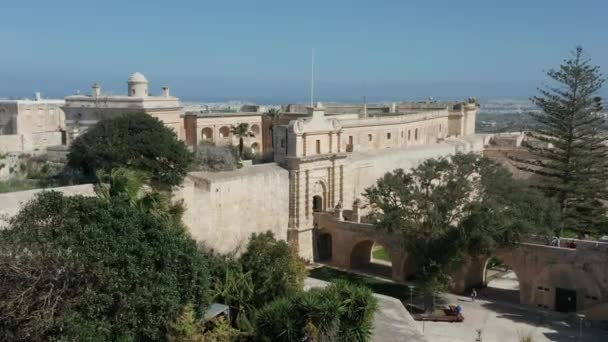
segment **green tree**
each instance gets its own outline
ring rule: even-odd
[[[241,158],[243,154],[244,142],[244,138],[251,137],[255,136],[254,135],[250,130],[249,124],[245,123],[239,123],[239,124],[231,126],[231,133],[239,138],[239,158]]]
[[[290,295],[298,292],[302,290],[306,271],[305,266],[301,260],[295,256],[287,242],[275,239],[274,235],[270,232],[258,234],[252,234],[245,251],[240,259],[244,272],[251,272],[255,292],[254,305],[258,306],[271,301],[278,297]]]
[[[408,173],[401,169],[388,173],[364,192],[371,205],[371,220],[377,227],[399,235],[404,246],[413,257],[420,270],[418,276],[424,285],[431,288],[431,292],[443,289],[449,285],[451,273],[456,270],[464,257],[489,254],[497,248],[513,246],[523,240],[527,234],[545,232],[555,221],[556,205],[519,181],[514,180],[506,169],[489,159],[473,154],[458,154],[449,158],[429,159]]]
[[[182,308],[190,303],[197,317],[201,317],[209,302],[207,259],[198,249],[196,243],[173,220],[163,219],[133,205],[120,196],[105,198],[75,196],[66,197],[56,192],[44,192],[26,204],[19,214],[12,218],[7,229],[0,231],[0,340],[162,340],[167,337],[167,328],[179,315]]]
[[[99,170],[107,173],[116,168],[123,167],[144,171],[150,175],[152,181],[167,185],[177,185],[181,183],[193,159],[192,155],[182,141],[177,140],[176,134],[159,120],[144,113],[135,113],[102,120],[89,129],[72,143],[68,157],[68,166],[79,171],[93,178]]]
[[[539,185],[550,197],[555,197],[560,206],[561,223],[555,231],[559,236],[564,229],[577,231],[581,235],[588,232],[608,232],[608,219],[606,215],[606,208],[600,200],[607,200],[608,179],[608,136],[601,133],[601,127],[604,123],[604,118],[597,113],[601,110],[601,98],[597,96],[604,81],[598,67],[591,64],[581,47],[577,47],[570,58],[566,59],[559,68],[548,71],[547,74],[556,84],[540,90],[540,96],[536,96],[531,99],[542,111],[531,115],[537,124],[530,135],[533,139],[543,142],[545,146],[534,144],[528,144],[528,150],[537,157],[530,160],[520,160],[520,168],[543,176],[543,182]]]

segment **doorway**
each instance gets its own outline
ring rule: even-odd
[[[319,212],[323,210],[323,201],[321,196],[317,195],[315,196],[313,196],[313,212]]]
[[[560,288],[556,288],[555,295],[555,310],[559,312],[577,312],[577,301],[576,290],[566,289]]]

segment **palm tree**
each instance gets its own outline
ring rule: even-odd
[[[242,157],[243,149],[244,138],[248,137],[252,137],[255,135],[250,131],[248,123],[240,123],[235,126],[231,126],[231,133],[239,138],[239,158],[241,158]]]
[[[281,111],[280,110],[275,108],[270,108],[265,114],[271,121],[271,123],[269,127],[271,132],[271,145],[274,149],[274,142],[273,137],[274,139],[273,132],[274,124],[282,115]]]

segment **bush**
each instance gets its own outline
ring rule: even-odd
[[[120,198],[66,197],[56,192],[47,192],[39,195],[25,206],[10,222],[7,229],[0,232],[0,340],[165,340],[168,326],[178,317],[183,306],[192,303],[195,315],[200,318],[209,302],[206,258],[198,250],[196,244],[176,222],[143,211]]]
[[[271,341],[300,341],[304,340],[321,341],[369,341],[371,337],[373,328],[373,316],[377,308],[377,301],[369,289],[348,284],[344,282],[337,282],[323,289],[312,289],[294,296],[280,298],[264,306],[257,315],[256,325],[258,334],[261,339]]]
[[[301,260],[294,254],[287,242],[276,240],[272,232],[269,231],[261,234],[253,234],[250,238],[245,252],[240,259],[244,272],[251,272],[253,283],[255,289],[254,306],[259,306],[269,302],[279,297],[292,295],[297,293],[302,290],[304,279],[307,273],[305,266]]]
[[[153,181],[169,185],[177,185],[181,183],[192,161],[192,155],[188,150],[183,142],[177,140],[176,134],[159,120],[144,113],[135,113],[102,120],[89,129],[72,143],[68,157],[68,167],[81,171],[86,175],[94,177],[99,170],[109,173],[113,168],[126,167],[149,173]]]
[[[238,167],[238,163],[234,148],[229,146],[217,146],[206,143],[201,143],[196,148],[194,156],[196,168],[203,171],[228,171],[236,169]]]

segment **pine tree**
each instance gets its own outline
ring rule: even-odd
[[[532,114],[533,119],[539,124],[528,136],[542,144],[527,143],[528,150],[536,157],[528,160],[520,160],[519,168],[542,176],[542,181],[539,185],[548,195],[555,198],[560,206],[561,223],[555,233],[561,236],[565,229],[574,231],[580,236],[586,233],[607,231],[606,207],[602,203],[606,198],[608,182],[608,136],[599,128],[605,121],[599,113],[601,109],[601,99],[597,95],[604,81],[598,66],[593,66],[581,47],[577,47],[558,69],[552,69],[546,73],[558,85],[539,88],[540,95],[534,97],[530,100],[539,107],[541,112]]]

